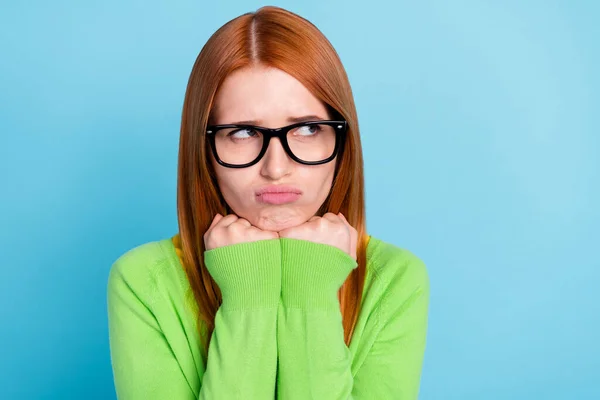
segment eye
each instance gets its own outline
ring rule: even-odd
[[[249,128],[242,128],[230,132],[227,136],[231,137],[235,139],[245,139],[257,136],[258,134],[259,133]]]
[[[296,135],[305,136],[312,136],[318,133],[321,129],[322,128],[318,125],[305,125],[307,126],[302,126],[295,130],[294,134]]]

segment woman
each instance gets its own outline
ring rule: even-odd
[[[178,177],[178,235],[142,245],[121,256],[112,267],[108,284],[108,305],[111,355],[117,395],[123,399],[417,399],[426,336],[429,283],[424,263],[412,253],[366,234],[362,156],[356,111],[346,73],[333,47],[314,25],[293,13],[274,7],[263,7],[255,13],[247,13],[225,24],[206,43],[194,65],[185,96],[180,141]]]

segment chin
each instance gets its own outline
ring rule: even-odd
[[[278,232],[283,230],[289,228],[300,225],[307,221],[310,217],[305,218],[304,216],[295,215],[291,216],[276,215],[272,216],[257,216],[255,221],[250,220],[253,225],[262,230],[269,231]]]
[[[303,222],[298,222],[291,220],[283,222],[267,221],[263,221],[257,222],[257,227],[262,230],[267,231],[279,232],[285,229],[300,225]]]

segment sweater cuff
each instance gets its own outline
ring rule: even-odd
[[[269,239],[252,242],[239,243],[204,251],[204,259],[207,270],[218,285],[222,295],[222,308],[227,310],[264,308],[277,307],[279,300],[281,288],[281,260],[279,239]]]
[[[339,310],[338,291],[352,270],[357,267],[357,262],[348,254],[334,246],[303,240],[287,238],[280,238],[281,246],[282,279],[281,284],[281,294],[282,302],[285,307],[322,310]]]

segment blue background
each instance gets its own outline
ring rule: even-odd
[[[600,3],[593,1],[482,1],[362,2],[298,0],[275,2],[309,19],[322,30],[339,52],[353,87],[364,145],[369,233],[413,251],[428,264],[432,287],[429,332],[420,399],[600,399],[600,295],[599,284],[600,205]],[[176,233],[176,169],[181,111],[186,84],[195,58],[209,36],[229,19],[262,6],[263,2],[113,1],[2,2],[0,14],[0,179],[1,330],[0,399],[114,399],[108,342],[105,296],[107,275],[112,262],[131,247]]]

